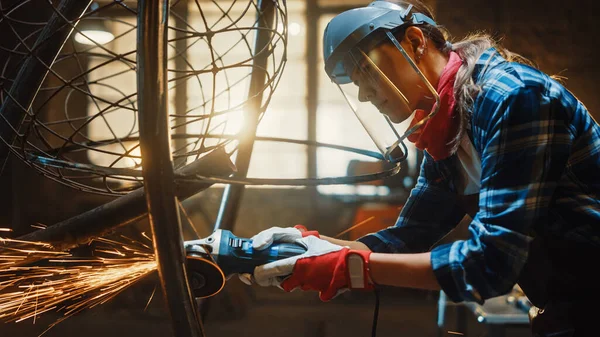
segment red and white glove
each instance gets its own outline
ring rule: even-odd
[[[275,242],[280,243],[293,243],[298,239],[308,236],[320,237],[318,231],[314,230],[310,231],[304,226],[299,224],[292,227],[272,227],[262,231],[252,237],[252,247],[256,250],[262,250],[267,248]],[[254,279],[251,274],[242,273],[238,275],[240,280],[247,285],[251,285],[254,283]]]
[[[319,237],[319,234],[317,230],[309,231],[302,225],[295,225],[297,226],[284,228],[278,227],[272,227],[262,231],[252,237],[252,249],[261,250],[268,248],[273,242],[284,243],[294,243],[298,239],[311,235]]]
[[[295,241],[297,243],[306,247],[307,251],[303,254],[269,263],[255,268],[253,278],[261,286],[277,286],[288,292],[297,289],[318,291],[321,301],[328,301],[350,289],[372,290],[374,286],[369,275],[369,259],[371,252],[354,250],[330,243],[315,236],[310,235]]]

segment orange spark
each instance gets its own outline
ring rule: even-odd
[[[337,234],[334,238],[338,238],[350,231],[355,229],[369,222],[375,218],[375,216],[372,216],[347,229]]]
[[[95,239],[98,247],[94,250],[94,256],[76,257],[68,253],[52,251],[52,246],[42,242],[29,242],[0,238],[0,321],[9,322],[17,322],[32,319],[34,323],[41,314],[51,311],[64,311],[63,317],[49,326],[48,330],[68,318],[86,309],[105,303],[139,280],[156,270],[157,266],[151,246],[128,238],[126,243],[104,238]],[[43,266],[19,266],[15,264],[35,255],[47,257]]]

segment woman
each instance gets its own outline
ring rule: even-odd
[[[425,153],[418,180],[399,216],[396,225],[353,241],[341,241],[297,228],[271,228],[254,236],[254,248],[263,249],[273,242],[298,242],[308,248],[306,254],[257,267],[252,278],[261,285],[276,285],[288,291],[298,288],[318,291],[325,302],[348,289],[372,289],[376,285],[382,285],[444,291],[451,300],[483,302],[487,299],[505,294],[518,284],[535,306],[545,310],[533,323],[536,333],[562,332],[569,336],[584,329],[586,312],[598,298],[595,279],[589,276],[600,255],[600,129],[581,102],[559,83],[496,44],[488,36],[479,35],[451,45],[433,20],[432,13],[420,3],[412,1],[378,2],[340,14],[329,23],[324,36],[326,69],[331,79],[340,86],[356,86],[358,99],[372,104],[392,122],[399,123],[413,115],[412,128],[394,144],[385,148],[387,155],[403,151],[390,151],[406,138]],[[466,213],[471,215],[468,238],[432,247],[459,223]],[[400,156],[389,156],[389,160],[401,160]]]

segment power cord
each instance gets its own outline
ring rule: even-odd
[[[374,290],[375,296],[375,304],[373,321],[372,326],[372,337],[376,337],[377,325],[379,310],[380,298],[379,293],[379,289],[375,288]]]

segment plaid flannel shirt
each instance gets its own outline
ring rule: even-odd
[[[444,292],[454,301],[475,301],[483,304],[485,299],[508,293],[518,281],[528,296],[535,291],[543,292],[544,300],[573,295],[565,287],[597,288],[588,270],[599,260],[589,260],[600,256],[600,128],[580,101],[560,84],[541,72],[525,65],[506,61],[491,47],[478,60],[472,77],[482,89],[474,100],[469,135],[481,159],[481,185],[478,210],[469,225],[469,238],[432,247],[461,221],[465,214],[457,204],[457,195],[453,180],[458,160],[455,155],[436,163],[426,152],[421,168],[420,175],[395,225],[358,239],[376,252],[395,253],[411,253],[431,251],[431,261],[435,275]],[[540,239],[542,243],[534,246],[534,238]]]

